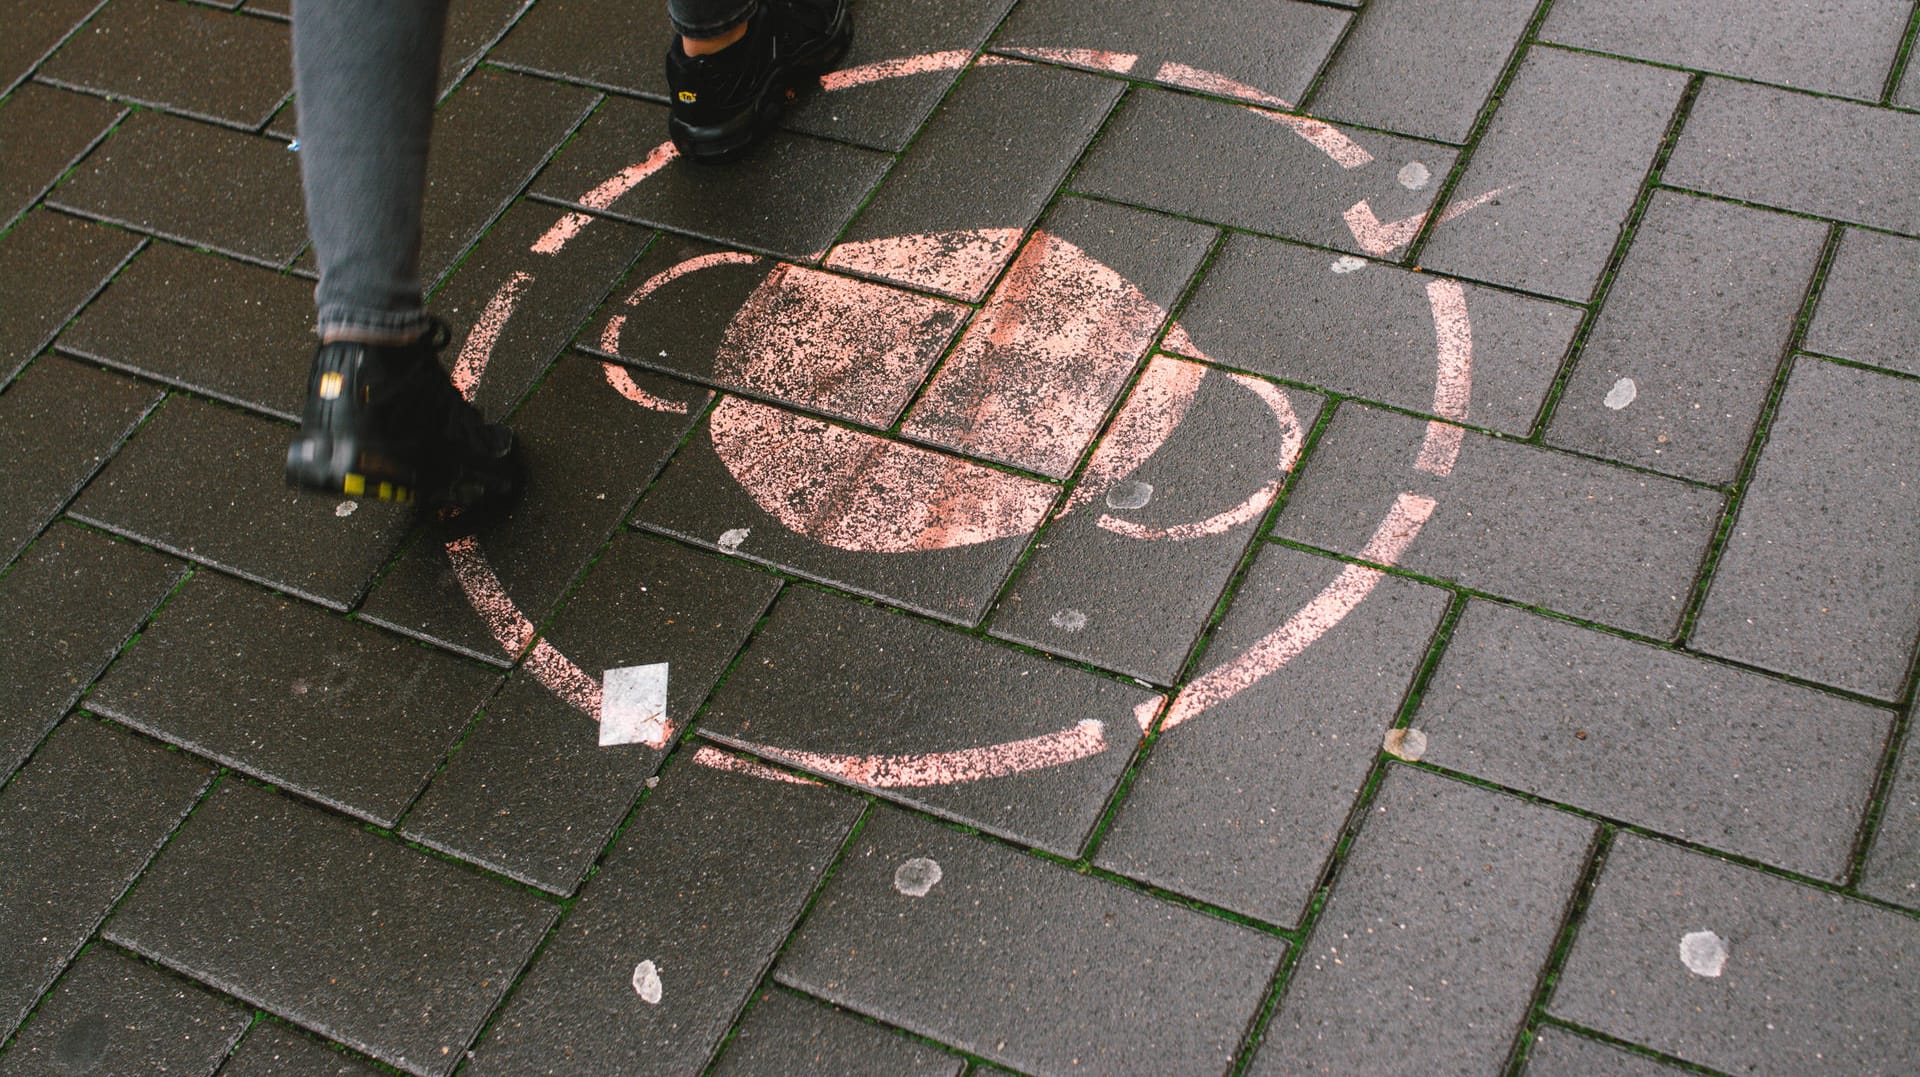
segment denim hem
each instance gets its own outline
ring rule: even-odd
[[[399,311],[371,311],[336,308],[322,308],[319,313],[315,331],[319,336],[370,334],[382,337],[391,337],[400,342],[412,340],[427,329],[430,323],[429,316],[423,308]]]
[[[696,40],[721,36],[753,15],[759,5],[759,0],[744,0],[722,18],[706,15],[698,21],[684,21],[681,12],[675,11],[681,4],[673,3],[668,4],[669,19],[675,31],[685,37]],[[698,6],[711,8],[713,4],[709,2]]]

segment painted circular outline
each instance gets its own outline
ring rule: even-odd
[[[1102,722],[1087,718],[1064,730],[1016,741],[943,752],[902,755],[842,755],[742,743],[737,747],[819,774],[874,789],[945,785],[1053,767],[1101,753],[1108,747]],[[1171,695],[1159,694],[1134,709],[1143,736],[1164,707],[1163,732],[1228,700],[1287,664],[1359,606],[1386,573],[1380,568],[1348,563],[1329,585],[1272,632]],[[474,536],[447,542],[448,559],[463,591],[502,649],[555,695],[598,722],[601,714],[602,685],[536,633],[494,573]],[[1438,345],[1433,421],[1429,422],[1415,467],[1438,477],[1451,473],[1460,449],[1471,390],[1472,337],[1464,289],[1457,281],[1435,278],[1426,286]],[[1286,126],[1346,170],[1372,163],[1372,155],[1331,124],[1282,111],[1289,103],[1213,72],[1168,62],[1155,71],[1154,81],[1253,103],[1241,107]],[[494,292],[469,333],[452,372],[454,384],[470,399],[533,273],[518,269]],[[1023,62],[1005,57],[950,50],[883,61],[821,75],[820,88],[827,93],[924,72]],[[1402,491],[1359,554],[1359,560],[1391,568],[1414,540],[1436,507],[1433,498]],[[1359,248],[1378,258],[1411,242],[1432,211],[1394,222],[1380,222],[1364,198],[1342,215]],[[670,142],[663,142],[642,159],[589,189],[576,203],[589,210],[604,210],[679,156]],[[1138,56],[1097,50],[1025,49],[1023,57],[1122,74],[1133,72]],[[647,394],[617,362],[602,364],[610,387],[640,407],[685,414],[689,406]],[[529,247],[529,254],[554,255],[597,218],[574,210],[564,215]],[[694,762],[773,780],[804,779],[701,745]],[[1195,526],[1235,526],[1262,513],[1280,488],[1276,478],[1241,505]],[[1175,321],[1165,334],[1163,350],[1216,365]],[[1150,532],[1104,514],[1099,526],[1143,540],[1179,540],[1179,528]],[[664,714],[650,719],[637,739],[657,749],[667,747],[676,731]],[[1231,373],[1227,376],[1269,401],[1286,399],[1272,383]],[[1439,220],[1449,220],[1497,196],[1497,189],[1441,209]],[[635,299],[665,283],[690,263],[682,263],[643,283]],[[1290,472],[1300,450],[1297,419],[1280,470]],[[760,259],[740,251],[701,256],[712,264]],[[1078,488],[1058,516],[1084,500]]]

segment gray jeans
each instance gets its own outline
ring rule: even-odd
[[[410,340],[427,325],[419,268],[426,162],[448,0],[295,0],[293,7],[293,56],[302,170],[309,229],[321,277],[316,292],[317,330],[324,335],[346,333],[372,339]],[[753,14],[759,0],[668,0],[668,16],[677,31],[692,37],[711,37]]]

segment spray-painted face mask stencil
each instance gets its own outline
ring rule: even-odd
[[[778,527],[828,548],[876,556],[907,557],[1030,535],[1053,513],[1097,512],[1098,527],[1136,542],[1175,543],[1252,524],[1265,514],[1300,452],[1304,431],[1285,393],[1271,383],[1192,362],[1155,358],[1126,390],[1168,314],[1125,277],[1061,236],[1006,227],[864,240],[819,253],[820,270],[733,251],[692,256],[652,275],[626,296],[600,332],[603,351],[619,355],[621,338],[656,303],[699,274],[753,275],[714,350],[711,380],[726,391],[704,428],[727,474]],[[1172,437],[1207,379],[1224,379],[1257,403],[1278,427],[1278,457],[1236,501],[1203,518],[1148,526],[1132,515],[1152,494],[1131,477]],[[851,756],[814,752],[805,745],[749,746],[809,771],[876,788],[952,784],[1066,764],[1135,742],[1134,735],[1110,743],[1105,722],[1083,719],[1064,729],[1016,741],[907,756]],[[1159,696],[1135,708],[1138,733],[1191,720],[1285,666],[1365,600],[1384,573],[1350,564],[1312,600],[1252,646],[1195,679],[1170,701]],[[535,634],[471,537],[447,545],[455,575],[503,649],[553,692],[596,720],[602,715],[602,683]],[[1435,329],[1434,414],[1457,422],[1467,418],[1473,345],[1464,291],[1456,282],[1434,279],[1425,287]],[[504,281],[482,314],[456,363],[455,382],[471,395],[533,269]],[[1433,498],[1406,491],[1377,526],[1360,559],[1390,567],[1414,540],[1436,506]],[[1410,243],[1427,215],[1382,223],[1364,198],[1340,215],[1359,249],[1379,257]],[[1371,153],[1322,121],[1254,108],[1295,133],[1343,171],[1375,166]],[[826,92],[976,61],[968,53],[937,53],[824,75]],[[603,210],[674,161],[670,142],[581,195],[580,205]],[[1287,104],[1210,72],[1166,63],[1156,80],[1282,109]],[[1416,467],[1435,476],[1449,475],[1461,450],[1462,428],[1431,422]],[[606,363],[608,387],[641,408],[685,412],[685,405],[650,396],[617,363]],[[1123,54],[1043,49],[1040,58],[1124,73],[1136,62]],[[570,212],[530,247],[530,255],[556,254],[594,218]],[[1065,479],[1097,438],[1100,444],[1062,505],[1059,488],[976,460]],[[1383,182],[1410,189],[1430,181],[1424,164],[1379,165]],[[663,748],[677,731],[676,716],[662,716],[634,733],[637,740]],[[1211,362],[1177,322],[1166,329],[1165,350]],[[896,283],[952,297],[986,297],[968,322],[968,307],[890,285]],[[892,423],[911,400],[899,440],[868,431]],[[921,392],[934,360],[957,329],[961,339]],[[1443,209],[1441,220],[1468,211],[1497,191]],[[694,759],[714,765],[729,757],[703,750]],[[1339,259],[1329,271],[1350,272],[1356,259]]]

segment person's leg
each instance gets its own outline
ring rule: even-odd
[[[665,61],[670,93],[669,133],[682,155],[700,162],[728,161],[743,154],[776,126],[789,89],[831,68],[846,53],[853,31],[847,0],[668,0],[668,16],[677,34]]]
[[[518,492],[521,476],[511,431],[486,422],[451,384],[435,353],[447,343],[447,329],[424,311],[419,265],[426,166],[446,0],[297,0],[294,6],[293,46],[302,168],[309,227],[321,275],[316,294],[319,347],[314,355],[300,431],[288,448],[285,472],[290,485],[326,493],[472,508],[503,506]]]

